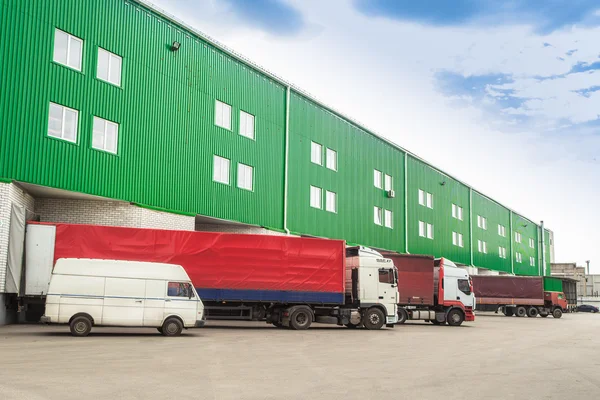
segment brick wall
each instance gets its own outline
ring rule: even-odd
[[[38,198],[35,210],[43,222],[58,222],[92,224],[108,226],[116,226],[163,229],[194,230],[195,226],[195,217],[151,210],[122,202],[114,201]]]

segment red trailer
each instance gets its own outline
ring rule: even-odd
[[[473,275],[472,279],[478,310],[487,311],[496,311],[500,309],[506,316],[531,317],[541,316],[546,317],[551,314],[556,318],[560,318],[567,307],[567,300],[562,292],[544,291],[544,277]]]
[[[421,320],[430,321],[435,324],[447,323],[454,326],[461,325],[463,321],[474,321],[475,317],[473,312],[474,302],[469,276],[466,270],[459,268],[449,260],[443,258],[434,260],[434,256],[402,254],[391,252],[381,252],[385,257],[392,259],[398,270],[399,322],[403,323],[407,320]]]

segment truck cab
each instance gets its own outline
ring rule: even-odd
[[[445,310],[445,320],[450,325],[460,325],[463,321],[474,321],[475,318],[473,310],[475,305],[475,296],[473,292],[473,287],[471,279],[467,271],[458,267],[451,261],[445,258],[435,259],[436,272],[435,277],[437,289],[437,304]],[[442,322],[441,318],[437,321]]]

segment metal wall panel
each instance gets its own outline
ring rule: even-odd
[[[473,192],[473,222],[472,226],[473,234],[473,262],[475,266],[500,271],[512,273],[511,260],[511,248],[510,213],[508,209],[499,205],[481,194]],[[487,229],[478,227],[478,215],[487,219]],[[480,252],[478,248],[478,240],[485,241],[487,245],[487,253]],[[499,235],[498,225],[505,227],[505,237]],[[500,247],[506,248],[506,258],[500,257]]]

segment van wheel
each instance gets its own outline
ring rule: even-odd
[[[447,316],[447,321],[448,325],[453,326],[460,326],[463,322],[465,318],[464,314],[461,310],[457,309],[451,309]]]
[[[366,329],[371,330],[377,330],[381,328],[385,323],[385,317],[382,311],[376,308],[370,308],[365,312],[363,324]]]
[[[88,336],[91,330],[92,326],[92,322],[88,317],[84,316],[79,316],[75,318],[70,322],[70,331],[73,336],[82,337]]]
[[[163,336],[179,336],[183,330],[183,326],[180,320],[176,318],[168,318],[163,324],[162,328],[160,328]]]

